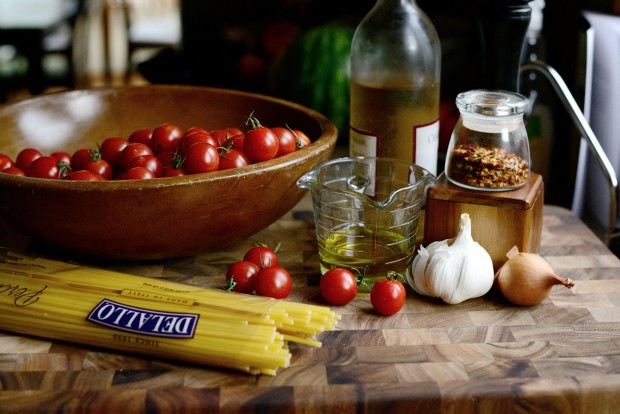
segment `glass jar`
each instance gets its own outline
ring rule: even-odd
[[[498,90],[474,90],[458,94],[456,103],[461,115],[452,134],[446,157],[445,172],[449,181],[455,185],[469,189],[488,191],[504,191],[516,189],[528,183],[530,168],[530,157],[528,137],[523,120],[523,115],[529,104],[528,99],[520,94]]]

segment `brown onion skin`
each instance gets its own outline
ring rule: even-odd
[[[554,270],[550,264],[543,258],[537,254],[531,253],[517,253],[509,258],[507,262],[497,271],[495,283],[498,289],[503,296],[511,303],[522,306],[533,306],[543,301],[549,294],[553,286],[561,284],[569,288],[575,285],[570,279],[566,279],[556,275]]]

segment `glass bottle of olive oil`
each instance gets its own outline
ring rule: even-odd
[[[417,164],[437,175],[441,52],[439,38],[431,21],[414,0],[378,0],[372,10],[366,15],[357,28],[352,42],[350,75],[351,81],[350,156],[376,156],[397,158]]]

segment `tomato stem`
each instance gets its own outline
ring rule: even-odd
[[[228,282],[226,287],[225,290],[230,291],[234,291],[234,289],[237,284],[236,280],[235,279],[233,275]]]
[[[252,111],[248,117],[245,124],[246,126],[250,126],[252,130],[257,129],[262,127],[262,126],[259,120],[255,117],[254,116],[254,111]]]

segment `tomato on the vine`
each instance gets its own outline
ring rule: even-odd
[[[260,269],[255,277],[254,288],[257,295],[279,299],[283,299],[289,296],[292,289],[292,279],[290,273],[282,266],[277,265]]]
[[[243,260],[234,263],[227,269],[226,278],[230,290],[237,292],[249,294],[254,291],[254,279],[260,268],[254,263]]]
[[[379,313],[386,316],[392,315],[400,311],[405,302],[406,296],[406,292],[404,287],[401,282],[397,280],[397,274],[391,273],[386,276],[386,278],[376,281],[371,289],[370,295],[371,303],[374,309]]]
[[[264,245],[256,245],[248,250],[244,256],[244,260],[252,262],[262,268],[279,265],[277,253],[278,248],[272,249]]]
[[[343,268],[332,268],[323,275],[320,280],[320,292],[323,298],[329,303],[335,305],[344,305],[354,299],[358,291],[357,280],[355,276],[350,270]]]

